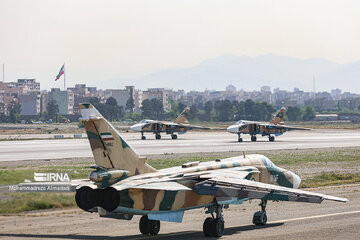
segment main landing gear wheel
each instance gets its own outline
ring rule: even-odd
[[[209,218],[206,218],[203,224],[203,232],[206,237],[211,237],[212,235],[212,224],[213,218],[211,217],[207,217]]]
[[[161,139],[161,135],[160,134],[156,134],[155,137],[157,139]]]
[[[176,134],[172,134],[171,137],[173,139],[177,139],[177,135]]]
[[[262,226],[265,225],[266,225],[267,219],[267,217],[266,212],[260,211],[256,212],[255,211],[253,218],[253,224]]]
[[[205,219],[203,226],[203,232],[206,237],[220,237],[223,235],[224,229],[224,221],[222,211],[223,206],[221,205],[217,205],[216,208],[216,218],[213,217],[209,217]]]
[[[275,141],[275,137],[274,136],[270,136],[269,139],[270,142],[274,142]]]
[[[251,136],[251,140],[252,142],[256,142],[257,139],[256,136]]]
[[[150,234],[151,235],[156,235],[159,233],[160,227],[160,221],[156,220],[149,220],[147,216],[145,215],[143,216],[142,216],[139,222],[139,229],[142,234],[146,235]]]
[[[206,237],[220,237],[223,235],[224,229],[224,220],[217,218],[215,218],[209,217],[205,219],[203,226],[203,232]]]
[[[268,200],[261,200],[260,207],[261,205],[261,211],[255,212],[253,218],[253,224],[262,226],[266,225],[267,221],[266,209],[267,201]]]

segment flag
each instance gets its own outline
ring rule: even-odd
[[[105,132],[107,133],[100,133],[102,140],[106,141],[109,140],[114,140],[114,139],[111,133],[109,132]]]
[[[55,81],[56,81],[64,74],[65,68],[64,70],[65,66],[65,63],[61,68],[57,76],[56,77]]]

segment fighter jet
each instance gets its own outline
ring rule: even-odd
[[[275,136],[281,136],[284,132],[292,130],[312,130],[308,128],[303,128],[284,125],[283,118],[287,107],[283,107],[269,123],[265,123],[259,122],[254,121],[240,120],[235,124],[228,127],[227,130],[228,132],[238,134],[238,143],[243,141],[241,134],[251,134],[251,141],[254,142],[257,140],[256,134],[260,134],[263,136],[268,136],[270,142],[275,141]]]
[[[151,132],[155,134],[155,139],[161,139],[160,132],[164,132],[167,134],[171,134],[171,139],[177,139],[177,135],[174,133],[184,134],[187,130],[196,129],[205,129],[209,130],[211,128],[202,127],[200,126],[190,125],[187,119],[187,116],[190,110],[188,105],[179,116],[175,120],[175,122],[162,121],[145,119],[138,123],[130,127],[131,130],[141,132],[141,140],[145,140],[144,132]]]
[[[111,124],[90,104],[80,104],[79,107],[95,161],[94,171],[91,172],[87,181],[77,182],[75,198],[78,207],[89,212],[98,212],[99,216],[118,219],[131,220],[134,215],[142,215],[139,224],[139,231],[145,235],[155,235],[159,233],[160,227],[160,221],[181,222],[185,211],[197,208],[207,208],[206,214],[212,215],[205,219],[203,226],[204,235],[210,237],[220,237],[224,230],[224,220],[223,209],[228,208],[230,204],[240,204],[247,200],[254,199],[260,200],[262,208],[253,215],[253,225],[265,225],[267,221],[266,207],[269,200],[278,201],[290,201],[314,203],[320,203],[324,200],[347,202],[347,199],[302,190],[298,190],[301,180],[299,176],[288,170],[278,167],[266,157],[262,155],[245,155],[206,162],[189,162],[177,167],[157,170],[146,163],[146,158],[139,156]]]

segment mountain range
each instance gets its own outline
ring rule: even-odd
[[[260,87],[265,85],[286,90],[291,90],[296,87],[306,91],[312,91],[315,78],[315,91],[328,91],[332,89],[339,88],[345,91],[355,92],[360,93],[360,61],[350,63],[342,64],[319,58],[301,59],[283,56],[278,56],[271,54],[261,55],[256,57],[242,56],[238,56],[230,54],[225,54],[216,58],[205,60],[193,67],[173,69],[161,71],[139,77],[133,78],[114,79],[104,82],[103,86],[111,88],[121,88],[127,85],[135,85],[138,89],[155,88],[155,87],[203,91],[206,89],[224,90],[227,85],[232,84],[238,89],[251,90],[260,90]]]

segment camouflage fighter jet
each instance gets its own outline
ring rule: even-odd
[[[138,123],[130,127],[131,130],[141,132],[142,137],[140,139],[145,140],[144,132],[151,132],[155,134],[155,139],[161,139],[160,132],[164,132],[167,134],[171,134],[171,139],[177,139],[177,135],[174,133],[184,134],[187,130],[196,129],[204,129],[208,130],[211,128],[202,127],[200,126],[190,125],[187,119],[187,116],[190,110],[190,106],[187,106],[180,115],[176,118],[174,122],[162,121],[145,119]]]
[[[281,136],[284,132],[292,130],[312,130],[308,128],[303,128],[284,125],[283,119],[286,109],[284,106],[269,123],[258,122],[254,121],[240,120],[235,124],[228,127],[227,130],[228,132],[238,134],[238,142],[242,142],[241,134],[251,134],[251,141],[254,142],[257,140],[256,134],[260,134],[263,136],[268,136],[270,142],[275,141],[275,136]]]
[[[262,155],[253,155],[233,157],[206,162],[192,162],[186,163],[181,166],[157,170],[146,163],[146,158],[139,156],[121,136],[115,128],[90,104],[80,104],[79,107],[95,161],[94,171],[90,173],[88,181],[77,182],[75,199],[78,206],[82,209],[89,212],[98,212],[99,216],[118,219],[131,220],[134,215],[142,215],[138,225],[142,234],[157,235],[160,229],[160,221],[181,222],[185,211],[197,208],[206,208],[211,217],[206,218],[203,225],[204,235],[218,237],[222,235],[224,230],[224,222],[223,209],[228,208],[230,204],[240,204],[247,200],[256,199],[261,201],[261,211],[255,212],[253,219],[253,225],[265,225],[267,221],[266,208],[268,200],[320,203],[324,200],[347,202],[347,199],[302,190],[298,190],[301,180],[299,176],[292,172],[276,166],[266,157]]]

